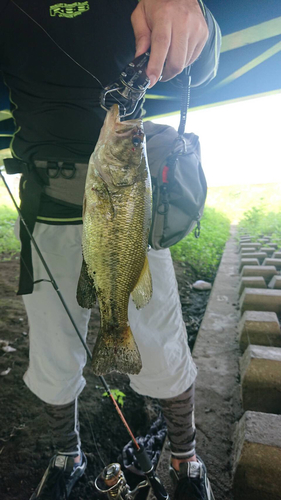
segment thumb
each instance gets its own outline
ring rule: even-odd
[[[132,26],[134,31],[136,44],[136,50],[135,57],[137,57],[145,52],[149,49],[151,42],[151,32],[147,24],[145,13],[140,4],[132,14],[131,18]]]

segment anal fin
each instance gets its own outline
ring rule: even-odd
[[[150,270],[147,256],[146,255],[143,268],[140,275],[139,279],[134,289],[131,293],[132,298],[135,304],[137,309],[144,307],[150,300],[152,296],[152,282]]]

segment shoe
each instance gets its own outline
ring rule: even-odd
[[[209,480],[208,481],[206,466],[197,454],[197,462],[186,462],[180,464],[180,471],[176,471],[170,464],[170,475],[176,488],[174,496],[174,500],[215,500]]]
[[[43,478],[30,498],[30,500],[67,500],[74,485],[80,477],[84,474],[87,464],[87,460],[83,452],[82,454],[82,460],[81,464],[77,465],[74,462],[74,458],[70,456],[60,455],[55,455],[50,461],[49,465],[44,474]]]

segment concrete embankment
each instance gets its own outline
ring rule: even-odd
[[[280,320],[281,308],[280,261],[281,252],[268,236],[260,237],[257,243],[247,234],[238,241],[233,227],[231,236],[226,246],[194,348],[193,355],[198,368],[198,375],[196,385],[196,408],[195,421],[197,429],[197,452],[205,461],[216,500],[281,500],[281,495],[281,339]],[[158,472],[173,499],[173,488],[167,473],[170,455],[168,443],[166,443],[158,467]],[[255,259],[254,265],[249,265],[248,258]],[[248,248],[251,253],[246,256]]]
[[[242,411],[239,399],[239,347],[237,339],[237,326],[240,315],[238,309],[239,259],[234,228],[226,246],[213,287],[208,304],[196,341],[193,354],[198,370],[196,385],[196,397],[195,420],[197,431],[197,452],[205,462],[216,500],[233,500],[231,489],[231,461],[233,429],[235,424],[242,415]],[[158,473],[173,499],[173,488],[167,472],[170,456],[168,444],[166,442],[158,467]]]

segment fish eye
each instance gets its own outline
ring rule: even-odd
[[[133,145],[136,147],[140,145],[142,141],[141,142],[141,138],[137,136],[133,136],[132,141]]]

